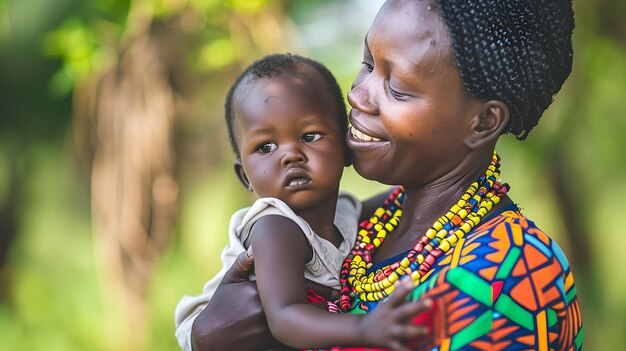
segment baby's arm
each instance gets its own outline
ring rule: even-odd
[[[277,339],[290,346],[300,348],[320,348],[338,346],[388,347],[397,350],[408,350],[401,344],[405,341],[417,339],[425,334],[425,328],[410,323],[413,317],[428,308],[428,303],[422,302],[405,303],[404,299],[412,289],[412,283],[400,284],[397,291],[386,301],[380,304],[377,309],[368,315],[333,314],[320,310],[306,303],[304,268],[311,255],[311,250],[305,237],[298,226],[288,218],[280,216],[266,216],[256,222],[251,231],[252,239],[251,243],[255,258],[255,271],[260,298],[267,317],[270,330]]]

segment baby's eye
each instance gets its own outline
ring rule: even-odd
[[[302,140],[307,143],[313,142],[319,140],[321,137],[322,136],[318,133],[307,133],[303,135]]]
[[[268,142],[263,144],[258,147],[258,151],[262,153],[270,153],[277,149],[277,145],[276,144],[272,142]]]

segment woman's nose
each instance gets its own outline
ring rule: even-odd
[[[370,76],[364,77],[357,77],[350,92],[347,95],[347,101],[351,107],[364,113],[371,115],[378,115],[379,111],[378,104],[375,93],[375,80]]]

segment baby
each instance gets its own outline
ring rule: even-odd
[[[339,184],[344,168],[349,162],[344,141],[347,124],[344,101],[339,86],[330,72],[320,63],[297,55],[278,54],[264,57],[247,68],[231,87],[225,106],[230,141],[237,158],[234,165],[236,174],[245,187],[259,195],[259,199],[249,208],[238,211],[231,219],[230,249],[233,257],[249,247],[253,250],[258,291],[272,334],[284,344],[299,348],[321,348],[335,346],[368,346],[405,350],[404,342],[422,336],[426,329],[410,322],[421,309],[416,303],[403,303],[412,286],[410,282],[400,283],[397,292],[375,310],[366,315],[333,314],[306,301],[327,301],[330,310],[337,310],[331,300],[336,298],[339,287],[339,271],[342,263],[354,244],[361,204],[351,195],[339,193]]]

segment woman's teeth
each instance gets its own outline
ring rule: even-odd
[[[353,127],[351,127],[351,133],[354,138],[359,140],[366,141],[380,141],[381,139],[373,137],[370,136],[365,134],[358,130]]]

